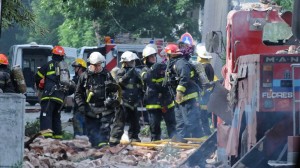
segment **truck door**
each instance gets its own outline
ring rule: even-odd
[[[34,76],[37,71],[37,68],[47,63],[48,59],[48,58],[51,54],[51,49],[49,48],[24,48],[22,51],[23,60],[22,63],[24,77],[27,85],[27,87],[34,87]]]

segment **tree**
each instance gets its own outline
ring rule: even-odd
[[[275,1],[278,5],[283,7],[283,9],[287,10],[292,11],[293,1],[295,0],[275,0]]]
[[[167,0],[163,1],[127,0],[87,0],[83,1],[71,0],[54,0],[50,1],[44,0],[33,0],[36,7],[33,10],[38,19],[37,18],[37,23],[41,23],[47,30],[56,30],[57,35],[51,34],[51,37],[58,39],[57,43],[70,46],[77,47],[94,44],[92,45],[97,45],[97,40],[104,36],[109,35],[113,37],[120,33],[131,33],[135,37],[163,37],[169,41],[178,40],[180,35],[186,31],[189,31],[195,38],[200,37],[198,30],[197,20],[190,19],[187,15],[199,1],[191,0],[177,1]],[[59,15],[63,18],[63,22],[55,27],[50,28],[47,22],[52,22],[50,16],[55,18],[55,15]],[[31,39],[38,39],[43,40],[38,33],[31,34]],[[47,16],[42,12],[47,11]],[[45,35],[50,35],[47,31]],[[47,20],[43,17],[48,17]]]
[[[21,0],[2,0],[2,23],[1,28],[5,28],[6,29],[13,26],[16,23],[23,27],[30,26],[33,24],[34,24],[34,18],[35,18],[31,11],[23,4]]]

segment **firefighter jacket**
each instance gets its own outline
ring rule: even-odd
[[[209,88],[205,88],[201,93],[200,108],[203,110],[207,110],[207,104],[209,100],[210,94],[211,96],[212,90],[214,88],[210,87]],[[203,66],[204,66],[205,72],[207,76],[209,81],[214,81],[214,76],[215,78],[214,71],[214,70],[212,66],[209,62],[202,62]]]
[[[170,67],[171,71],[170,69],[170,75],[172,79],[172,85],[174,90],[179,91],[183,93],[183,99],[181,103],[192,99],[199,99],[199,94],[201,90],[197,83],[199,83],[197,75],[195,70],[191,64],[185,58],[181,57],[176,57],[170,59],[168,70],[168,72]]]
[[[122,91],[122,95],[123,105],[132,109],[132,110],[136,107],[138,106],[143,97],[143,82],[141,78],[139,73],[137,72],[135,68],[128,67],[124,67],[120,69],[119,69],[117,73],[117,81],[118,83],[121,87]]]
[[[164,108],[168,109],[174,107],[174,105],[172,97],[167,87],[167,86],[162,87],[162,82],[163,82],[166,69],[166,64],[162,63],[155,63],[155,64],[151,66],[152,67],[147,66],[142,69],[141,76],[146,87],[146,89],[144,97],[144,101],[147,110],[152,110],[159,109],[163,110]]]
[[[9,71],[9,69],[7,68],[0,68],[0,88],[3,92],[4,93],[15,93],[15,89],[13,85]]]
[[[92,72],[88,70],[82,73],[79,78],[76,88],[75,95],[75,101],[77,105],[78,103],[78,108],[84,108],[84,113],[89,116],[91,117],[95,117],[106,110],[110,110],[114,108],[112,107],[105,107],[105,103],[106,95],[110,93],[108,93],[108,87],[107,89],[106,83],[111,82],[113,82],[113,78],[107,70],[103,69],[101,72],[97,73]]]
[[[35,76],[35,78],[36,86],[40,86],[39,85],[40,80],[44,78],[45,81],[43,93],[41,99],[41,101],[46,101],[50,100],[55,101],[61,104],[65,103],[64,102],[64,98],[68,95],[68,90],[63,89],[60,84],[60,76],[58,75],[56,75],[56,67],[59,62],[60,61],[51,60],[40,68]]]

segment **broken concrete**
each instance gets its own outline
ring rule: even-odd
[[[171,144],[164,144],[161,146],[155,148],[151,147],[133,146],[132,144],[126,145],[121,144],[115,147],[106,147],[99,149],[92,148],[87,138],[83,138],[70,140],[64,140],[46,139],[42,137],[37,137],[30,145],[30,150],[25,148],[23,167],[27,168],[38,167],[75,168],[79,168],[90,167],[88,168],[99,167],[128,167],[175,167],[194,151],[196,149],[181,149],[173,147]]]

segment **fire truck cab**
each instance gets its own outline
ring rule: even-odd
[[[229,12],[227,19],[226,63],[223,69],[224,81],[224,86],[229,92],[229,100],[223,100],[228,102],[229,110],[222,111],[231,118],[231,122],[219,124],[217,130],[219,158],[224,161],[230,158],[230,165],[234,167],[244,166],[257,167],[271,165],[271,160],[287,160],[286,164],[294,164],[295,158],[287,148],[289,136],[293,136],[293,113],[299,113],[299,108],[293,109],[295,103],[293,97],[299,99],[300,77],[300,71],[293,71],[292,64],[300,64],[299,41],[295,37],[292,32],[291,24],[292,16],[291,12],[280,13],[278,6],[261,4],[249,4],[240,10],[236,10]],[[249,162],[249,158],[255,158],[256,162]],[[296,142],[299,138],[292,138],[291,141]],[[282,154],[286,154],[284,159]]]

